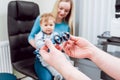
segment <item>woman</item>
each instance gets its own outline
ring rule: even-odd
[[[55,31],[59,33],[64,32],[71,32],[69,33],[73,34],[72,17],[73,9],[73,4],[72,0],[57,0],[55,4],[54,8],[52,12],[55,18],[56,18]],[[51,74],[46,68],[42,66],[38,59],[36,57],[34,68],[35,66],[35,70],[39,79],[42,80],[52,80],[52,76]],[[31,32],[28,38],[29,43],[35,48],[36,48],[34,40],[35,34],[36,34],[41,30],[40,27],[39,23],[40,21],[40,16],[38,16],[34,24]]]

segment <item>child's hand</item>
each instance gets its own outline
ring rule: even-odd
[[[61,46],[58,44],[56,44],[55,47],[56,48],[61,51],[62,51],[62,46]]]

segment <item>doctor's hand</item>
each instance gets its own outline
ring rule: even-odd
[[[66,65],[67,62],[69,65],[69,62],[66,58],[64,54],[65,53],[63,53],[56,48],[55,47],[50,40],[46,40],[45,42],[45,46],[40,49],[40,53],[44,60],[50,65],[57,69],[57,68],[61,68],[59,67],[62,66]],[[49,48],[49,53],[48,51]],[[58,70],[59,70],[60,69],[58,69]]]
[[[75,68],[66,58],[62,52],[55,48],[55,47],[50,40],[46,40],[45,43],[46,46],[42,47],[40,51],[41,55],[46,62],[50,65],[54,67],[57,71],[61,73],[65,79],[66,80],[80,80],[78,79],[85,80],[92,80],[89,78],[84,74]],[[48,47],[50,51],[48,53]]]
[[[85,39],[80,37],[76,37],[71,35],[69,40],[65,42],[64,41],[63,47],[63,51],[64,49],[65,53],[72,57],[77,58],[90,58],[94,52],[96,47],[88,41]]]

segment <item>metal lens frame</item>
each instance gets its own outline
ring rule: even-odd
[[[62,39],[59,35],[55,35],[54,38],[54,40],[56,44],[61,44],[62,43]]]
[[[70,36],[71,35],[67,32],[64,32],[62,36],[63,40],[65,41],[69,40]]]

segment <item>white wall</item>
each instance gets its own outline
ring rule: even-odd
[[[111,30],[111,36],[115,36],[120,37],[120,18],[116,19],[118,18],[116,18],[112,20],[111,27],[110,32]]]
[[[81,0],[76,2],[79,2],[76,4],[80,5],[75,9],[80,13],[77,15],[78,21],[79,19],[78,23],[76,22],[77,24],[75,25],[78,25],[79,32],[76,32],[80,34],[78,35],[81,36],[87,39],[94,44],[98,43],[97,42],[97,35],[101,35],[104,31],[106,31],[110,30],[112,18],[114,18],[115,14],[115,0]]]
[[[3,0],[5,1],[0,0],[0,42],[2,40],[6,40],[7,38],[7,5],[10,0]]]
[[[9,2],[13,0],[0,0],[0,41],[7,40],[8,40],[7,26],[7,7]],[[40,9],[40,14],[43,14],[45,12],[50,12],[52,10],[54,3],[56,0],[23,0],[26,1],[30,1],[34,2],[38,4]]]

